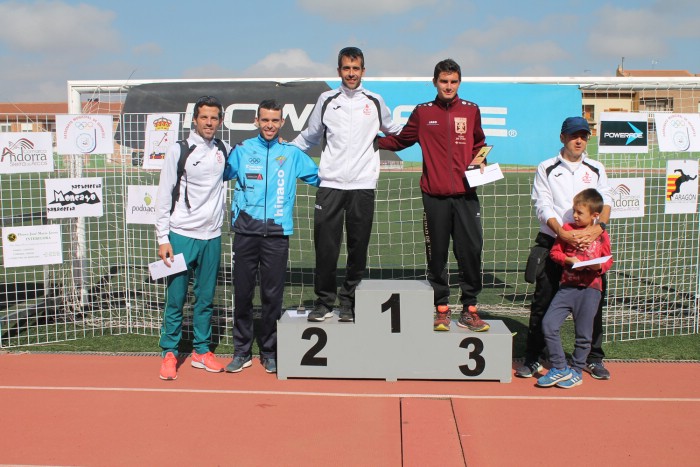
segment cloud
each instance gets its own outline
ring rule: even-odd
[[[440,0],[359,0],[340,2],[336,2],[325,0],[298,0],[298,5],[309,13],[319,15],[331,20],[342,22],[346,22],[360,18],[366,18],[372,16],[379,16],[387,14],[395,15],[421,7],[437,5]]]
[[[422,53],[405,46],[398,46],[395,48],[384,48],[376,49],[372,48],[365,53],[366,65],[366,76],[371,77],[426,77],[431,76],[436,62],[433,53]],[[408,61],[406,57],[412,57]]]
[[[245,70],[242,75],[248,77],[274,77],[279,78],[302,77],[330,77],[336,75],[336,67],[331,63],[316,63],[310,58],[305,50],[299,49],[284,49],[269,54]]]
[[[161,45],[153,42],[146,43],[140,44],[132,48],[132,52],[134,55],[153,56],[159,56],[163,54],[163,49]]]
[[[61,1],[45,1],[23,2],[9,1],[0,4],[0,47],[10,53],[0,58],[0,80],[3,84],[0,94],[9,93],[3,100],[14,101],[61,101],[66,99],[66,81],[72,80],[125,77],[133,70],[133,64],[119,63],[113,59],[121,50],[121,37],[114,24],[116,16],[114,12],[85,4],[70,5]]]
[[[336,70],[332,63],[315,63],[303,49],[283,49],[267,55],[254,64],[243,70],[235,70],[216,64],[206,64],[186,69],[183,73],[183,78],[194,79],[223,78],[263,78],[267,79],[278,78],[332,77],[336,75]]]
[[[182,73],[182,78],[187,79],[201,79],[232,78],[239,77],[232,69],[225,68],[218,64],[204,64],[185,69]]]
[[[41,1],[29,3],[14,2],[0,3],[0,44],[15,52],[37,54],[42,56],[57,55],[78,60],[106,51],[113,51],[119,48],[119,35],[112,23],[116,15],[112,12],[86,4],[72,5],[57,1]]]
[[[27,61],[18,60],[14,57],[1,57],[0,62],[0,82],[4,83],[0,88],[0,101],[17,102],[27,101],[31,102],[46,101],[60,101],[66,99],[66,69],[62,69],[57,73],[58,67],[42,68],[37,69],[37,64]],[[50,69],[51,73],[44,73],[44,69]]]
[[[605,5],[593,14],[594,19],[590,23],[594,25],[589,34],[587,46],[591,52],[610,57],[650,57],[663,55],[666,51],[668,39],[665,32],[670,30],[666,17],[660,16],[649,10],[628,10]]]
[[[540,41],[542,42],[520,43],[501,51],[498,55],[498,60],[505,63],[509,62],[526,64],[530,66],[534,64],[551,62],[565,59],[569,56],[567,52],[563,50],[559,44],[551,41]]]

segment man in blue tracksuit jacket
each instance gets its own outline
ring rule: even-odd
[[[281,106],[275,100],[265,100],[259,104],[255,123],[259,130],[259,136],[244,141],[233,149],[228,158],[228,164],[224,172],[224,180],[236,179],[232,209],[232,228],[235,234],[233,244],[234,266],[233,278],[234,296],[234,324],[233,328],[234,358],[226,368],[227,372],[238,372],[251,365],[251,350],[253,339],[253,298],[258,270],[260,274],[260,291],[262,306],[261,329],[259,333],[259,345],[261,362],[268,373],[276,373],[277,321],[280,317],[283,305],[283,295],[289,245],[289,237],[293,232],[293,210],[296,193],[297,178],[313,186],[319,186],[318,168],[312,159],[302,151],[294,146],[278,142],[278,133],[284,122]]]

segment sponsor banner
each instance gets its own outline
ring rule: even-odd
[[[145,224],[154,225],[156,222],[156,197],[159,186],[139,186],[129,185],[127,187],[126,224]]]
[[[665,211],[667,214],[690,213],[695,213],[697,209],[698,185],[698,169],[699,165],[697,160],[668,160],[667,165],[665,203]]]
[[[279,134],[283,138],[291,142],[307,125],[308,119],[320,93],[339,86],[339,80],[323,81],[306,80],[281,84],[274,81],[241,81],[166,83],[151,83],[132,87],[123,106],[122,124],[130,129],[124,136],[123,144],[132,148],[143,148],[143,143],[137,136],[143,128],[142,114],[162,112],[186,112],[179,138],[183,138],[191,126],[194,103],[200,95],[212,95],[221,99],[225,110],[222,137],[233,144],[254,136],[258,132],[253,123],[259,101],[272,98],[281,103],[286,121]],[[536,166],[542,160],[556,155],[561,146],[559,139],[561,124],[566,117],[580,115],[582,102],[580,89],[576,86],[516,83],[484,83],[462,82],[459,92],[460,97],[479,104],[487,143],[495,146],[488,162]],[[433,100],[437,95],[431,79],[413,80],[374,80],[367,78],[362,80],[364,88],[382,95],[396,122],[405,123],[414,107],[420,103]],[[417,144],[400,152],[381,151],[381,161],[422,161],[421,147]],[[320,156],[320,145],[308,151],[311,156]]]
[[[15,173],[42,172],[53,172],[54,167],[52,137],[52,133],[42,132],[12,132],[8,133],[0,133],[0,148],[2,152],[0,159],[0,173],[10,174]]]
[[[610,112],[601,112],[598,136],[598,153],[648,153],[648,113]]]
[[[700,114],[686,114],[654,113],[655,126],[659,148],[660,152],[695,152],[700,151]]]
[[[45,179],[47,219],[61,218],[84,217],[101,217],[103,213],[103,189],[102,178],[90,178],[70,179],[63,178],[59,179]]]
[[[61,224],[48,225],[7,227],[2,227],[3,266],[7,268],[12,267],[34,266],[39,265],[59,264],[63,262],[61,235]]]
[[[61,155],[88,154],[112,154],[114,150],[114,143],[112,127],[113,116],[109,115],[83,114],[79,115],[56,115],[56,131],[57,153]]]
[[[611,218],[624,218],[643,217],[645,212],[645,178],[612,178],[608,180],[609,185],[612,189],[612,195]]]
[[[178,140],[180,124],[180,115],[175,113],[169,113],[167,114],[151,114],[147,115],[145,135],[145,147],[143,159],[143,168],[161,170],[167,148]]]
[[[564,86],[541,84],[509,83],[486,83],[464,82],[460,85],[459,94],[460,98],[476,103],[480,108],[483,128],[487,144],[495,146],[487,158],[489,163],[526,165],[535,166],[544,159],[555,156],[561,147],[559,136],[563,120],[570,116],[580,115],[582,102],[580,90],[575,86]],[[391,110],[394,121],[404,125],[416,104],[436,99],[436,91],[431,81],[425,82],[412,81],[404,82],[379,81],[366,83],[367,89],[380,93]],[[396,154],[404,161],[422,161],[421,147],[417,144]]]

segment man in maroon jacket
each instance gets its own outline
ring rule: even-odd
[[[448,305],[450,292],[446,266],[451,236],[458,267],[463,310],[457,324],[473,331],[487,331],[490,326],[477,315],[477,297],[482,288],[481,256],[483,240],[479,200],[475,189],[470,187],[465,176],[465,171],[481,148],[485,145],[485,136],[481,126],[481,114],[477,104],[459,98],[457,92],[461,82],[461,68],[453,59],[445,59],[435,66],[433,83],[437,90],[436,100],[416,106],[400,134],[379,139],[379,148],[396,151],[402,150],[418,142],[422,148],[423,168],[420,184],[424,209],[424,229],[429,281],[434,289],[434,303],[437,309],[434,330],[448,331],[451,321]]]

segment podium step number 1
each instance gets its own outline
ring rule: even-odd
[[[318,378],[352,378],[397,380],[402,379],[489,380],[510,382],[512,371],[512,334],[501,320],[486,320],[491,327],[489,331],[477,333],[457,326],[454,318],[449,332],[433,332],[433,290],[426,281],[366,280],[361,282],[356,291],[355,322],[339,322],[337,315],[319,323],[308,322],[305,314],[297,314],[296,309],[285,312],[278,323],[277,377],[281,379],[293,377]]]

